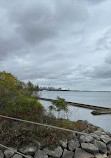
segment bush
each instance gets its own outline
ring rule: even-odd
[[[12,74],[4,72],[0,72],[0,109],[2,112],[3,113],[11,115],[17,113],[23,113],[21,114],[27,113],[32,110],[39,111],[39,112],[43,112],[44,108],[43,107],[35,98],[36,97],[31,97],[30,93],[28,89],[24,89],[24,83],[20,81],[15,77]]]
[[[65,118],[65,113],[69,112],[68,111],[67,103],[66,102],[64,98],[57,97],[57,99],[52,101],[52,105],[50,107],[49,105],[49,110],[52,111],[53,110],[58,112],[58,118],[60,117],[59,114],[60,116],[60,111],[64,111],[64,116]]]

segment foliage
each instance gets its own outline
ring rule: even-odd
[[[31,121],[45,123],[43,124],[48,124],[68,129],[81,131],[85,129],[87,127],[84,125],[82,125],[78,123],[72,122],[70,120],[62,119],[57,119],[54,115],[50,114],[52,113],[46,114],[44,109],[42,105],[34,98],[36,97],[32,97],[30,91],[34,91],[34,87],[30,82],[28,88],[26,88],[26,85],[11,74],[9,73],[4,72],[0,72],[0,109],[2,114]],[[70,136],[69,132],[63,131],[58,130],[44,127],[27,124],[9,120],[8,119],[0,118],[0,142],[4,141],[4,144],[8,146],[13,146],[26,144],[34,140],[40,141],[43,145],[51,147],[55,147],[54,146],[59,144],[60,139],[70,138]],[[63,111],[67,113],[68,109],[66,104],[65,99],[58,97],[56,98],[58,99],[53,101],[51,106],[49,107],[51,111],[54,110],[58,112]]]
[[[43,106],[35,99],[36,98],[31,96],[29,89],[24,88],[25,84],[24,83],[20,81],[10,73],[6,73],[4,70],[4,72],[0,72],[0,109],[3,113],[12,115],[13,114],[18,112],[19,113],[24,113],[30,111],[32,109],[38,109],[42,111],[43,111]]]
[[[52,101],[52,105],[50,107],[49,105],[49,110],[52,111],[53,110],[58,112],[58,116],[59,118],[60,111],[64,111],[64,114],[68,112],[68,109],[67,104],[64,98],[57,97],[57,99]]]
[[[39,91],[39,86],[37,85],[32,85],[34,84],[30,81],[28,81],[28,83],[26,85],[26,89],[32,93],[34,91]]]

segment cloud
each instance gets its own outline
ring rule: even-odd
[[[111,73],[110,68],[111,59],[110,61],[111,37],[111,23],[110,19],[111,9],[111,3],[109,0],[103,1],[89,0],[63,0],[59,1],[53,0],[44,0],[40,1],[32,0],[33,1],[27,0],[19,0],[13,1],[5,0],[0,2],[0,19],[1,23],[0,28],[0,69],[1,71],[5,70],[11,72],[15,75],[20,79],[25,81],[30,80],[35,83],[43,85],[47,85],[50,83],[51,85],[71,88],[82,89],[97,89],[97,84],[99,89],[105,89],[109,88],[105,83],[105,79],[110,81]],[[105,86],[100,86],[103,82]]]

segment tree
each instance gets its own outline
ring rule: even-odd
[[[65,118],[65,113],[69,112],[68,111],[67,103],[66,102],[64,98],[57,97],[57,99],[52,101],[52,105],[50,107],[49,105],[49,110],[52,111],[53,110],[58,112],[58,119],[60,116],[60,111],[64,111],[64,116]]]
[[[34,90],[34,86],[32,82],[28,81],[27,85],[27,89],[31,92]]]
[[[0,73],[0,110],[6,113],[21,112],[27,112],[29,110],[33,109],[37,109],[37,108],[42,110],[43,108],[41,104],[37,102],[37,100],[33,97],[30,95],[29,90],[32,90],[32,85],[30,81],[29,84],[29,89],[24,89],[24,83],[20,81],[14,76],[10,73],[6,73],[5,71],[1,72]]]

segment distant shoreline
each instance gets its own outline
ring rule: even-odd
[[[82,90],[38,90],[41,91],[66,91],[79,92],[111,92],[111,91],[94,91]]]

